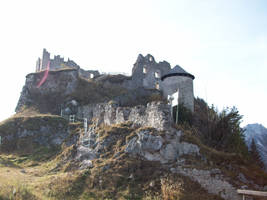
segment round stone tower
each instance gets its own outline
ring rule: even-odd
[[[195,77],[192,74],[188,73],[178,65],[177,65],[167,73],[162,76],[161,76],[163,95],[168,98],[168,95],[172,95],[178,91],[178,102],[184,104],[184,106],[193,112],[194,110],[194,98],[193,85],[193,81]]]

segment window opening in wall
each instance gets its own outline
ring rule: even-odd
[[[91,80],[92,79],[94,78],[94,74],[91,73],[90,76]]]
[[[159,72],[155,72],[155,78],[160,78],[160,73]]]
[[[153,58],[151,57],[149,57],[149,61],[152,62],[153,60]]]
[[[159,89],[159,83],[157,82],[155,87],[158,91]]]
[[[147,68],[145,67],[143,67],[143,73],[146,74],[147,72]]]

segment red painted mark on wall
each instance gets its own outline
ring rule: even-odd
[[[47,67],[44,73],[44,75],[39,83],[38,82],[37,88],[39,88],[46,80],[47,79],[50,68],[50,61],[48,61]]]

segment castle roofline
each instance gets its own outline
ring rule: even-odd
[[[163,75],[161,78],[162,82],[165,78],[175,76],[180,76],[189,77],[193,79],[194,81],[195,77],[193,75],[187,72],[181,67],[178,65],[175,66],[175,67],[171,69],[168,73]]]
[[[163,80],[169,77],[178,76],[188,77],[192,79],[193,81],[195,79],[194,75],[191,74],[186,72],[187,73],[169,73],[161,77],[162,82]]]
[[[161,77],[161,81],[165,81],[163,80],[169,77],[176,76],[182,76],[191,78],[193,81],[195,78],[195,76],[189,73],[185,72],[186,73],[182,72],[172,72],[174,73],[169,72],[171,73],[166,74]]]

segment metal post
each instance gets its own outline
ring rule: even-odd
[[[177,102],[176,117],[176,124],[178,124],[178,119],[179,115],[178,117],[179,105],[179,90],[176,92],[178,93]]]
[[[168,95],[169,105],[170,103],[171,115],[173,121],[173,111],[172,102],[174,99],[172,95]]]
[[[90,130],[89,133],[89,148],[91,148],[91,134],[92,130]]]
[[[87,118],[84,118],[84,129],[86,135],[87,132]]]
[[[176,116],[176,124],[178,124],[178,107],[179,105],[177,103]]]

